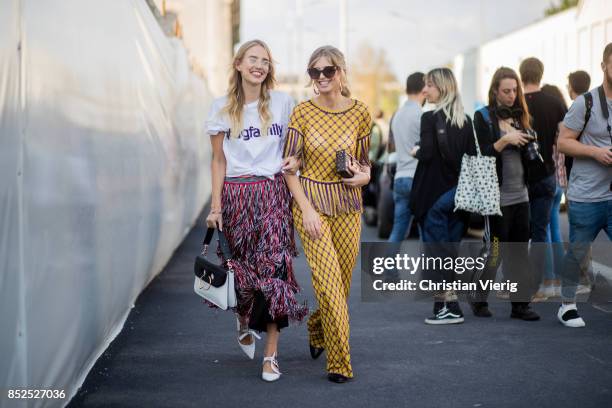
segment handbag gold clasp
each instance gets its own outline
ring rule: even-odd
[[[200,288],[201,289],[208,290],[210,289],[212,285],[212,281],[214,278],[214,274],[211,273],[208,277],[208,282],[206,282],[204,274],[200,277],[200,280],[205,283],[208,283],[208,287],[206,288],[205,289],[205,285],[201,285]]]

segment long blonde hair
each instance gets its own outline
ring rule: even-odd
[[[231,73],[227,93],[227,102],[221,111],[229,116],[231,127],[231,134],[235,137],[240,137],[243,125],[243,111],[245,103],[245,96],[242,84],[242,76],[236,67],[242,60],[249,49],[255,46],[261,46],[267,52],[270,62],[269,69],[266,77],[261,86],[258,107],[258,111],[262,125],[261,131],[263,136],[267,135],[272,119],[272,115],[270,111],[270,90],[273,89],[276,82],[274,64],[270,50],[266,43],[260,40],[256,39],[243,43],[234,56],[231,67]]]
[[[435,112],[442,110],[450,124],[462,128],[466,121],[463,105],[459,94],[457,82],[452,71],[447,68],[436,68],[428,72],[427,79],[432,81],[441,94],[436,105]]]
[[[347,77],[347,69],[345,57],[341,51],[335,47],[328,45],[317,48],[311,55],[307,67],[308,68],[313,68],[319,58],[326,57],[332,64],[340,69],[341,94],[346,97],[350,97],[351,93],[349,87]],[[306,87],[309,87],[314,85],[312,78]]]

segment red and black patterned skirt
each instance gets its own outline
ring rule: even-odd
[[[279,329],[288,325],[288,321],[302,321],[309,311],[306,305],[298,303],[296,296],[300,289],[294,275],[292,259],[297,255],[294,237],[293,219],[290,206],[291,197],[283,177],[278,173],[274,179],[256,176],[236,177],[226,178],[222,193],[223,229],[233,254],[233,262],[238,305],[236,311],[239,315],[248,319],[250,328],[265,332],[267,323],[276,322]]]

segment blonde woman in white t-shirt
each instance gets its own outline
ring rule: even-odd
[[[293,158],[283,160],[282,151],[289,119],[294,103],[288,94],[272,90],[275,82],[273,61],[268,47],[263,41],[253,40],[242,45],[234,57],[227,95],[214,101],[207,122],[207,132],[211,137],[213,154],[212,165],[212,200],[210,213],[206,219],[207,225],[223,231],[232,249],[238,305],[235,310],[237,314],[238,344],[249,358],[254,358],[256,332],[267,331],[262,372],[262,379],[275,382],[280,376],[277,358],[277,346],[280,329],[288,326],[288,320],[301,321],[308,312],[306,306],[297,302],[295,295],[300,289],[293,273],[292,260],[296,253],[290,204],[291,197],[280,171],[295,171],[298,162]]]

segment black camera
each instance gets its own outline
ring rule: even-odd
[[[526,133],[533,138],[527,144],[522,147],[522,153],[528,161],[539,161],[543,163],[544,161],[540,153],[539,148],[537,141],[536,133],[531,129],[526,129]]]

